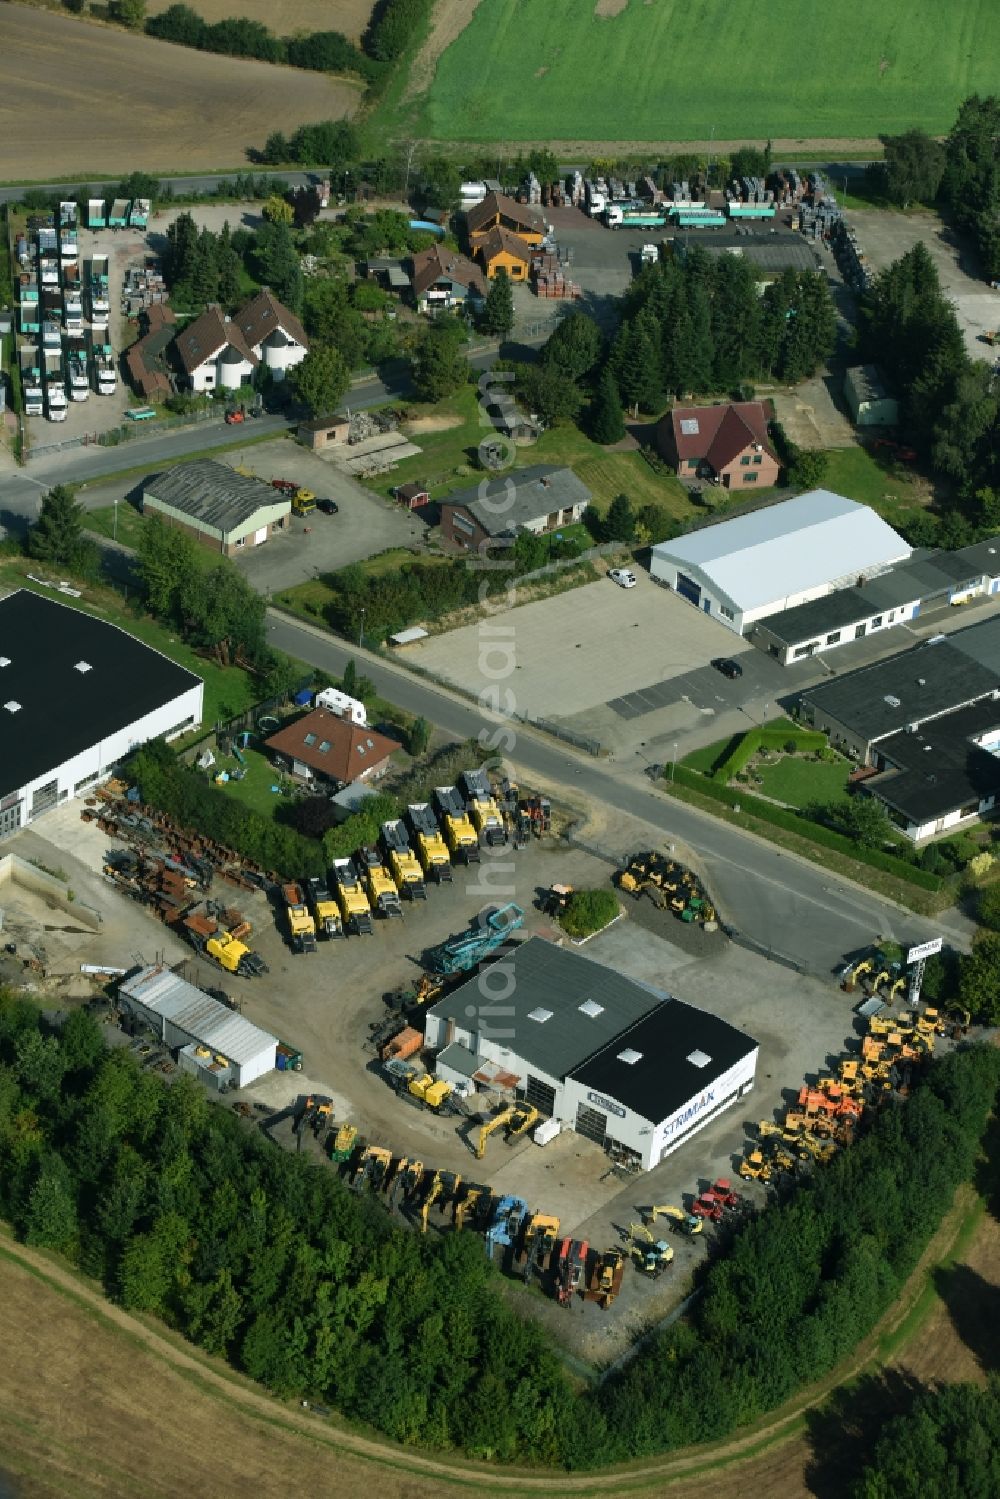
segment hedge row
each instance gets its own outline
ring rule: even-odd
[[[819,731],[786,726],[756,728],[736,736],[729,743],[722,757],[713,767],[711,773],[713,780],[726,782],[744,769],[751,759],[761,748],[779,749],[792,744],[797,752],[814,752],[826,747],[826,736]]]
[[[942,879],[902,859],[878,850],[860,848],[844,835],[744,791],[719,784],[695,771],[678,764],[672,771],[675,782],[729,806],[736,807],[773,825],[932,892],[940,891],[943,887]]]

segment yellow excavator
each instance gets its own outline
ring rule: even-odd
[[[738,1170],[740,1176],[747,1180],[758,1180],[766,1183],[772,1179],[772,1169],[770,1163],[765,1160],[762,1152],[759,1148],[755,1148],[739,1163]]]
[[[466,1183],[461,1199],[455,1202],[454,1211],[454,1226],[457,1231],[463,1229],[468,1221],[471,1227],[483,1216],[492,1196],[490,1188],[477,1183]]]
[[[849,993],[854,991],[860,978],[866,973],[873,972],[875,964],[873,958],[866,958],[845,973],[842,984],[844,991]]]
[[[645,1223],[655,1223],[659,1217],[665,1217],[671,1220],[679,1230],[689,1235],[701,1234],[703,1230],[703,1224],[702,1220],[678,1207],[672,1204],[657,1204],[650,1207],[644,1214]]]
[[[539,1111],[531,1105],[523,1104],[513,1104],[507,1106],[484,1123],[480,1130],[475,1154],[477,1159],[482,1159],[485,1154],[487,1141],[491,1134],[502,1127],[505,1131],[505,1141],[509,1144],[524,1135],[541,1117]]]
[[[637,1269],[652,1277],[659,1275],[664,1268],[671,1263],[674,1257],[673,1249],[666,1240],[655,1240],[651,1232],[644,1224],[630,1223],[629,1228],[627,1246]]]

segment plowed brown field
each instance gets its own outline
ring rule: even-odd
[[[144,171],[160,173],[241,169],[247,165],[246,147],[261,144],[271,131],[353,113],[360,96],[360,88],[325,75],[203,53],[68,16],[0,2],[0,181],[32,181]]]
[[[982,1217],[956,1264],[935,1273],[970,1205],[971,1193],[964,1189],[881,1333],[903,1316],[931,1270],[941,1298],[892,1363],[835,1392],[814,1409],[806,1399],[715,1449],[677,1454],[625,1472],[584,1475],[518,1473],[435,1459],[331,1424],[275,1400],[153,1323],[131,1318],[50,1258],[0,1238],[0,1340],[17,1355],[0,1360],[0,1467],[14,1478],[19,1499],[134,1499],[172,1499],[180,1493],[217,1499],[286,1499],[290,1491],[363,1499],[441,1499],[442,1492],[540,1494],[546,1496],[662,1494],[691,1499],[710,1490],[719,1499],[780,1493],[786,1499],[843,1494],[850,1485],[882,1419],[905,1403],[912,1382],[981,1377],[995,1361],[1000,1229],[990,1213]],[[714,1457],[730,1459],[730,1465],[697,1472]],[[858,1369],[869,1355],[859,1349]]]

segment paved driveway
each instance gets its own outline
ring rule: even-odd
[[[336,500],[340,513],[330,517],[317,510],[304,520],[293,516],[288,530],[269,538],[265,544],[241,554],[237,561],[248,580],[259,592],[273,593],[394,547],[414,547],[422,541],[427,529],[417,516],[371,492],[355,480],[286,437],[272,443],[260,444],[226,454],[223,460],[235,468],[245,467],[266,480],[285,476],[320,496]]]
[[[714,656],[746,656],[750,648],[729,630],[639,573],[637,587],[625,591],[606,579],[513,610],[494,621],[467,627],[429,640],[413,650],[415,663],[474,693],[495,680],[508,656],[513,668],[503,685],[515,692],[518,713],[551,719],[577,717],[613,702],[609,715],[622,721],[641,715],[654,705],[643,693],[667,683],[670,696],[679,701],[684,698],[690,676],[701,671]],[[726,680],[711,670],[720,685]]]

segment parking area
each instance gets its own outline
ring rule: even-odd
[[[622,1179],[599,1147],[569,1131],[542,1149],[526,1138],[509,1147],[494,1135],[481,1162],[473,1155],[480,1117],[441,1119],[396,1097],[388,1087],[370,1042],[371,1027],[388,1015],[385,996],[418,978],[425,946],[461,929],[495,893],[497,872],[484,881],[488,853],[480,870],[456,870],[453,886],[431,889],[426,905],[406,908],[404,920],[378,924],[373,936],[324,943],[312,957],[292,956],[264,896],[220,890],[253,924],[252,944],[266,958],[271,972],[255,981],[231,978],[178,943],[150,914],[100,877],[108,839],[69,803],[11,841],[11,850],[51,865],[56,859],[89,901],[100,902],[103,932],[66,960],[74,974],[79,961],[127,966],[162,954],[197,985],[226,987],[247,1017],[303,1051],[304,1070],[262,1078],[235,1099],[262,1106],[255,1125],[282,1147],[294,1150],[293,1120],[304,1096],[315,1091],[332,1097],[336,1118],[352,1120],[366,1139],[493,1189],[522,1196],[533,1209],[559,1216],[562,1230],[603,1249],[617,1243],[653,1202],[685,1205],[715,1177],[731,1177],[758,1119],[772,1118],[807,1077],[812,1078],[842,1051],[855,1026],[849,999],[830,981],[807,978],[730,944],[723,935],[685,926],[644,899],[624,899],[625,917],[582,949],[589,959],[723,1017],[758,1040],[760,1051],[755,1089],[742,1103],[710,1123],[651,1173]],[[707,1252],[716,1229],[689,1240],[660,1226],[657,1236],[669,1236],[676,1255],[669,1275],[651,1283],[629,1268],[619,1300],[607,1315],[578,1303],[570,1314],[535,1294],[523,1297],[523,1310],[551,1322],[552,1330],[578,1356],[596,1363],[621,1354],[645,1327],[671,1310],[690,1291],[690,1271]],[[648,833],[640,822],[618,817],[602,842],[605,859],[559,837],[532,844],[515,854],[500,850],[503,881],[526,914],[524,932],[560,941],[562,935],[534,905],[540,892],[558,879],[581,888],[607,885],[616,859],[648,844]],[[429,1231],[448,1229],[451,1214],[431,1210]],[[320,1145],[307,1132],[301,1148],[322,1160]],[[752,1199],[763,1201],[762,1188],[741,1185]],[[76,975],[77,993],[89,993],[89,982]],[[478,1107],[489,1108],[489,1098],[477,1094]]]
[[[416,547],[425,539],[428,528],[417,511],[412,512],[372,492],[333,464],[299,446],[288,436],[271,442],[256,444],[218,456],[220,461],[248,470],[267,481],[284,476],[320,497],[332,499],[339,506],[337,515],[329,516],[317,509],[304,519],[293,516],[288,529],[270,537],[264,545],[243,551],[236,561],[255,590],[270,594],[395,547]]]
[[[880,270],[899,258],[920,241],[925,245],[938,271],[944,291],[953,304],[970,356],[976,359],[989,359],[990,351],[980,338],[983,333],[1000,327],[1000,292],[991,290],[983,277],[970,246],[934,213],[927,211],[903,213],[871,209],[850,211],[850,222],[874,269]]]

